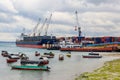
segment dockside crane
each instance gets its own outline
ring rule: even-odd
[[[41,19],[39,18],[37,23],[35,27],[33,29],[33,33],[32,31],[33,36],[35,36],[37,32],[38,27],[40,23]]]
[[[47,21],[47,18],[46,18],[41,27],[38,31],[39,31],[38,35],[40,36],[42,32],[43,28]]]
[[[46,24],[45,31],[45,36],[47,36],[49,25],[51,21],[52,14],[51,14],[48,20],[48,23]]]
[[[75,11],[76,16],[76,20],[78,29],[78,36],[81,37],[81,29],[78,18],[78,13],[79,12]]]

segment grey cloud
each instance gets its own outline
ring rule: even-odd
[[[9,26],[7,27],[8,26],[3,26],[0,30],[0,32],[9,33],[22,33],[24,28],[23,26],[18,26],[14,28]],[[27,33],[31,31],[32,30],[26,29],[25,30],[26,34]]]
[[[104,4],[108,4],[112,3],[113,5],[113,3],[118,4],[120,3],[120,0],[86,0],[86,2],[98,5],[104,3]]]
[[[0,16],[1,18],[0,18],[0,23],[12,23],[12,22],[15,22],[15,19],[12,17],[14,15],[3,13],[4,15],[2,15],[0,14]],[[5,15],[5,16],[4,15]]]
[[[0,18],[0,22],[3,23],[13,23],[17,22],[11,17],[14,15],[19,15],[24,17],[25,18],[33,20],[37,22],[38,18],[41,18],[43,21],[45,18],[45,16],[47,12],[51,12],[58,11],[62,13],[63,12],[67,12],[71,14],[71,17],[76,14],[74,13],[77,9],[79,16],[79,21],[80,23],[85,25],[85,27],[82,26],[82,33],[88,35],[88,36],[92,35],[93,36],[98,35],[96,36],[105,35],[113,35],[113,33],[110,33],[113,32],[114,32],[115,25],[110,24],[106,25],[105,25],[98,23],[98,25],[89,20],[89,22],[92,24],[88,24],[87,20],[86,22],[82,21],[82,20],[86,15],[83,17],[81,16],[84,16],[80,14],[85,14],[87,12],[92,12],[98,14],[100,12],[108,12],[107,14],[109,15],[109,12],[114,13],[120,13],[120,11],[119,7],[117,7],[113,6],[116,5],[118,5],[119,6],[120,2],[120,0],[75,0],[71,0],[71,3],[66,2],[69,0],[53,0],[53,2],[50,1],[52,0],[44,0],[42,3],[38,2],[39,5],[33,5],[32,4],[33,10],[29,8],[29,5],[28,8],[27,8],[21,4],[17,3],[18,4],[13,3],[14,8],[19,12],[17,13],[12,13],[8,10],[5,9],[1,7],[0,10],[0,12],[3,12],[7,14],[8,16],[8,18],[3,18],[5,17]],[[15,33],[16,32],[21,33],[24,26],[16,25],[15,26],[17,27],[9,29],[7,29],[11,27],[8,27],[4,26],[4,28],[0,30],[0,32],[11,32]],[[70,26],[74,26],[74,24],[73,24],[75,21],[72,23],[71,23],[68,21],[63,21],[61,16],[61,20],[56,21],[52,19],[52,20],[51,24],[63,25],[67,26],[65,25],[72,27]],[[111,32],[102,32],[99,31],[99,32],[90,31],[90,26],[94,27],[95,28],[96,26],[100,28],[104,28],[105,30],[112,29],[113,29]],[[120,18],[115,18],[113,14],[112,18],[113,17],[112,19],[105,17],[104,20],[113,22],[114,24],[118,24],[119,27]],[[60,29],[62,30],[56,30],[56,33],[61,33],[66,34],[66,32],[63,31],[65,30]],[[68,31],[67,33],[71,34],[76,34],[72,31]],[[96,17],[92,15],[94,19],[99,19],[99,17]],[[72,2],[74,3],[78,3],[77,6],[72,4]],[[30,32],[30,30],[26,30],[26,32]],[[25,3],[28,4],[30,3]],[[83,3],[81,2],[83,1]],[[34,6],[35,8],[34,10]],[[49,25],[51,26],[53,25]],[[87,32],[86,30],[87,28]],[[104,5],[101,5],[102,4]]]

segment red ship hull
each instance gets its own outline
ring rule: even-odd
[[[97,52],[112,52],[114,49],[112,47],[108,47],[102,48],[104,47],[100,48],[96,48],[92,47],[94,48],[91,48],[87,47],[89,48],[86,47],[84,48],[62,48],[59,50],[64,51],[75,51],[88,52],[92,52],[90,51]]]
[[[41,45],[30,45],[20,44],[16,44],[16,46],[20,47],[33,48],[46,48]]]

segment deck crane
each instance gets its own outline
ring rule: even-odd
[[[39,30],[37,31],[39,31],[38,35],[40,36],[44,26],[46,24],[47,20],[47,18],[46,18],[43,24]]]
[[[52,14],[51,14],[48,20],[48,23],[46,25],[45,32],[45,36],[47,36],[47,33],[49,26],[51,20]]]
[[[78,30],[78,36],[81,37],[81,29],[78,18],[77,11],[75,12],[76,14],[76,19]]]
[[[40,23],[41,19],[39,17],[38,22],[34,28],[33,29],[33,33],[32,31],[34,37],[37,32],[37,29]]]

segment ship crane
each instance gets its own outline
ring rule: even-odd
[[[41,19],[39,17],[38,22],[34,28],[32,34],[33,32],[33,35],[34,37],[37,32],[37,29],[40,23]]]
[[[39,31],[38,35],[40,36],[42,32],[43,28],[47,21],[47,18],[46,18],[43,24],[39,30],[37,31]]]
[[[81,37],[81,28],[79,23],[77,11],[75,12],[76,14],[76,19],[78,30],[78,36]]]
[[[51,20],[52,14],[51,14],[48,20],[48,23],[46,24],[45,31],[45,36],[47,36],[47,33],[49,26]]]

